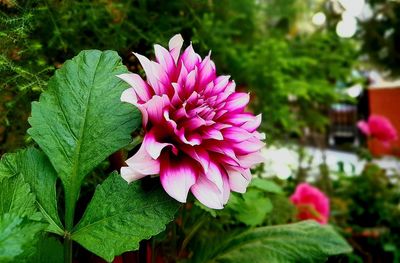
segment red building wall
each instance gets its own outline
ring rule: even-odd
[[[377,86],[369,88],[369,98],[370,114],[377,114],[382,115],[388,118],[392,123],[396,129],[400,138],[400,85],[396,85],[398,86],[382,87]],[[377,156],[384,155],[395,155],[400,156],[400,139],[390,144],[390,147],[386,147],[378,141],[374,140],[368,140],[368,147],[372,154]]]

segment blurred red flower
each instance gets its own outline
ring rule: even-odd
[[[369,136],[367,137],[375,138],[380,141],[387,144],[392,141],[397,140],[398,136],[396,130],[390,121],[386,117],[379,115],[371,115],[368,119],[368,121],[359,121],[357,124],[358,127],[364,135]]]
[[[311,219],[315,220],[321,224],[327,224],[329,216],[330,211],[329,198],[322,192],[317,188],[310,185],[306,183],[300,183],[296,188],[295,192],[290,198],[291,202],[296,206],[297,210],[297,219],[304,220]]]

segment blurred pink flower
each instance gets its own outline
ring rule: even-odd
[[[222,209],[229,199],[230,191],[244,193],[251,179],[250,167],[262,161],[260,150],[265,145],[262,141],[265,136],[256,131],[261,122],[261,115],[256,116],[245,111],[249,98],[249,94],[235,91],[235,81],[229,80],[231,76],[217,76],[214,62],[210,58],[210,54],[203,59],[195,52],[190,44],[180,56],[180,52],[183,42],[181,35],[175,35],[169,42],[169,50],[159,45],[155,45],[155,54],[157,62],[151,61],[142,55],[134,53],[139,60],[146,74],[146,81],[136,74],[123,74],[118,76],[132,87],[123,92],[121,100],[135,105],[141,112],[145,133],[143,142],[137,153],[126,161],[127,167],[121,167],[121,175],[128,183],[148,175],[159,174],[162,186],[170,196],[181,202],[186,202],[189,189],[202,204],[215,209]]]
[[[294,193],[290,198],[290,199],[297,209],[297,218],[301,220],[313,219],[322,224],[327,224],[329,216],[330,211],[329,198],[322,192],[317,188],[310,185],[306,183],[298,184]]]
[[[357,124],[358,127],[364,135],[374,138],[383,142],[384,143],[388,143],[392,141],[397,140],[397,132],[395,128],[394,128],[392,124],[386,117],[378,115],[371,115],[368,120],[368,122],[364,121],[359,121]]]

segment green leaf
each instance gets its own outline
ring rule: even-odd
[[[239,234],[235,233],[224,239],[214,240],[205,240],[200,247],[197,248],[191,262],[211,262],[236,263],[246,262],[261,263],[266,262],[270,263],[293,262],[323,262],[330,256],[351,252],[351,248],[344,239],[329,226],[322,226],[314,221],[304,221],[298,223],[257,228],[245,231]]]
[[[23,174],[24,178],[29,184],[36,197],[36,203],[44,218],[48,221],[49,225],[47,231],[63,235],[64,233],[62,224],[59,218],[57,207],[56,185],[57,175],[46,155],[42,152],[34,148],[30,148],[20,154],[19,164],[21,173]]]
[[[9,179],[3,182],[9,184],[14,181],[20,183],[24,181],[30,185],[25,184],[24,187],[19,187],[20,191],[29,192],[31,189],[33,193],[28,194],[25,196],[30,198],[31,203],[33,203],[36,195],[36,204],[45,219],[49,222],[48,231],[63,235],[63,227],[59,218],[57,210],[56,185],[57,175],[45,154],[38,150],[33,148],[29,148],[12,154],[6,154],[2,159],[0,166],[0,177],[7,178],[16,175],[13,179]],[[2,187],[7,188],[3,194],[7,195],[10,190],[10,186],[4,186]],[[20,206],[16,201],[8,200],[15,205]],[[30,209],[37,211],[33,204]],[[26,206],[26,209],[31,206]]]
[[[271,180],[263,179],[259,178],[255,178],[251,181],[251,185],[249,186],[257,188],[266,192],[274,193],[278,194],[283,193],[282,188],[277,184]]]
[[[29,185],[25,182],[23,177],[18,175],[14,175],[11,177],[3,177],[0,181],[0,216],[5,214],[10,213],[21,218],[26,217],[37,220],[40,219],[40,215],[37,211],[37,208],[35,204],[35,196],[31,193]],[[4,161],[2,159],[2,164]]]
[[[2,159],[0,163],[0,262],[6,262],[17,261],[16,256],[27,255],[33,251],[35,243],[35,238],[37,233],[44,229],[45,225],[40,222],[36,221],[42,219],[35,203],[35,196],[31,192],[29,184],[25,182],[24,178],[16,169],[16,158],[18,154],[7,154]]]
[[[55,263],[64,262],[63,249],[63,245],[58,240],[53,237],[48,236],[48,234],[43,234],[40,238],[36,246],[36,250],[34,254],[26,258],[25,262],[30,263]]]
[[[98,187],[81,220],[74,229],[72,233],[72,239],[79,243],[84,247],[108,261],[111,261],[115,256],[127,251],[138,249],[140,240],[148,239],[164,230],[166,224],[172,220],[179,206],[177,202],[171,198],[159,187],[155,190],[145,191],[140,188],[139,182],[129,184],[124,181],[117,173],[113,173]]]
[[[115,51],[108,51],[88,50],[80,53],[75,57],[64,64],[49,81],[48,88],[40,97],[39,102],[32,102],[32,117],[28,120],[32,127],[27,131],[49,158],[64,185],[67,196],[72,196],[70,202],[75,202],[78,197],[79,188],[85,176],[102,161],[117,150],[129,144],[131,140],[130,133],[141,124],[139,111],[129,104],[120,102],[121,92],[128,86],[117,78],[118,74],[127,73],[126,67],[122,64],[121,59]]]
[[[201,203],[196,199],[194,202],[194,206],[195,204],[196,206],[210,214],[211,216],[215,218],[217,217],[217,213],[215,209],[210,208],[206,206]]]
[[[234,211],[233,215],[238,221],[243,223],[249,226],[253,226],[260,225],[264,220],[266,216],[273,208],[272,204],[269,198],[265,197],[264,193],[256,189],[250,189],[246,193],[240,196],[233,194],[232,195],[228,204],[227,209],[230,209]]]
[[[16,214],[5,213],[5,214],[0,215],[0,262],[21,262],[16,258],[22,255],[26,255],[27,251],[31,251],[36,242],[37,233],[43,229],[44,225],[40,223],[22,217]]]

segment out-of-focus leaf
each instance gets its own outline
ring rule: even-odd
[[[269,192],[278,194],[283,193],[282,188],[277,184],[271,180],[263,179],[259,178],[255,178],[251,181],[251,185],[249,186],[255,187],[266,192]]]
[[[208,240],[197,247],[193,257],[190,262],[198,263],[201,262],[242,263],[240,262],[267,263],[306,262],[323,262],[330,256],[351,252],[351,248],[344,239],[329,226],[322,226],[314,221],[304,221],[298,223],[257,228],[245,231],[241,233],[235,233],[217,240]]]
[[[196,205],[196,206],[210,214],[213,218],[217,217],[217,211],[214,209],[212,209],[204,205],[197,200],[194,201],[194,205]]]
[[[233,216],[239,221],[247,225],[252,226],[260,225],[264,220],[267,214],[271,211],[273,207],[271,202],[267,196],[266,198],[261,191],[254,189],[248,189],[248,191],[244,194],[242,196],[232,195],[226,209],[231,209],[234,211]]]

